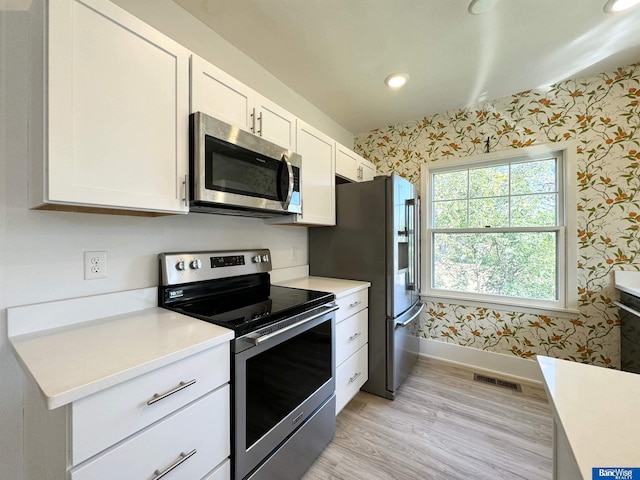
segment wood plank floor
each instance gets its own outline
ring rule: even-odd
[[[552,468],[552,414],[542,388],[524,388],[524,393],[474,381],[472,372],[443,363],[421,358],[412,374],[403,385],[396,399],[391,401],[360,391],[338,416],[336,432],[333,440],[304,476],[303,480],[372,479],[412,480],[419,479],[455,479],[490,480],[503,479],[550,480]]]

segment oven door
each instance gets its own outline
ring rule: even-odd
[[[621,370],[636,373],[640,373],[640,298],[631,295],[624,292],[620,292],[620,302],[614,302],[619,308],[619,313],[621,321],[620,336]]]
[[[288,321],[289,325],[262,336],[250,338],[254,346],[235,354],[234,391],[234,478],[241,480],[267,459],[274,450],[291,435],[303,427],[305,423],[335,392],[335,357],[334,353],[335,337],[335,306],[331,303]],[[236,340],[236,350],[247,340],[246,336]]]

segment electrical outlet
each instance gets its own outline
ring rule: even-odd
[[[107,251],[90,251],[88,252],[84,252],[84,276],[85,280],[107,278]]]

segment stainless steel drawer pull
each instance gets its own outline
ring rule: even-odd
[[[150,480],[159,480],[165,476],[177,467],[197,453],[197,449],[194,449],[188,453],[181,452],[179,458],[170,466],[163,471],[155,470],[154,475]]]
[[[349,307],[349,308],[353,308],[361,304],[363,302],[359,301],[357,301],[355,302],[350,304]]]
[[[361,334],[361,332],[358,332],[356,333],[350,337],[349,336],[348,341],[352,341],[359,337]]]
[[[147,405],[152,405],[157,402],[164,399],[171,395],[192,385],[196,383],[196,378],[186,382],[180,382],[180,384],[174,388],[162,394],[157,394],[159,393],[154,394],[152,399],[147,402]]]
[[[354,376],[349,379],[349,383],[351,383],[355,382],[358,377],[361,376],[361,372],[357,372]]]

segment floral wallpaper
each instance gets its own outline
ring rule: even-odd
[[[619,331],[620,319],[612,299],[617,298],[613,283],[613,269],[640,270],[640,73],[640,63],[586,78],[566,81],[553,85],[547,90],[530,90],[472,107],[447,112],[405,123],[376,129],[355,138],[355,150],[374,163],[379,173],[396,172],[419,186],[421,165],[484,153],[488,137],[491,151],[524,148],[528,146],[568,140],[577,141],[577,177],[578,269],[579,319],[570,319],[430,302],[421,320],[419,335],[424,337],[480,349],[527,358],[540,354],[609,367],[620,367]]]

